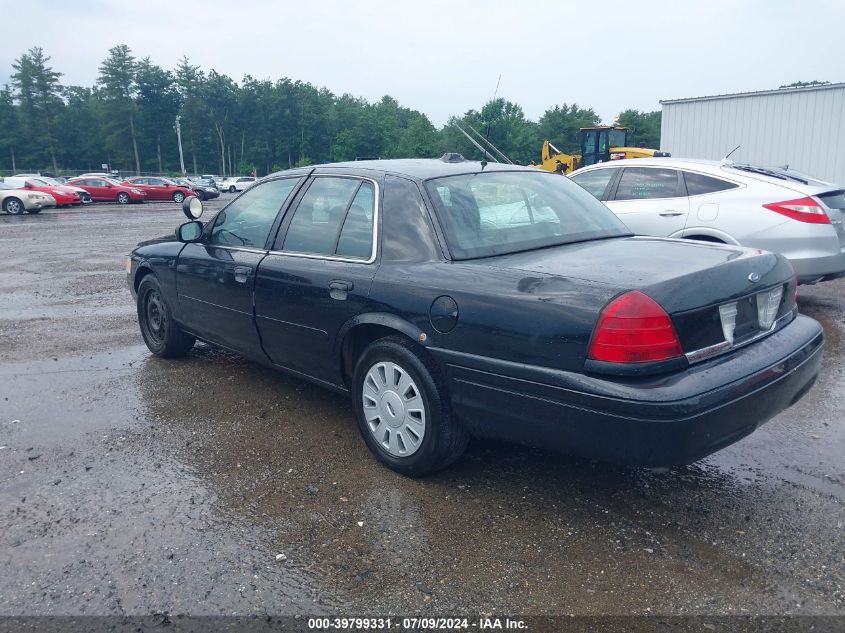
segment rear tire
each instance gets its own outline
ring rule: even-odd
[[[123,205],[127,204],[131,201],[129,194],[128,194],[124,192],[120,192],[117,196],[116,199],[117,203]]]
[[[23,213],[25,209],[23,203],[18,198],[8,197],[3,202],[3,209],[7,214],[14,215],[18,215]]]
[[[446,383],[439,369],[425,351],[406,339],[397,336],[378,340],[366,348],[356,364],[352,382],[353,405],[360,432],[368,447],[384,465],[401,474],[413,477],[421,477],[440,470],[455,461],[464,452],[470,436],[453,415]]]
[[[185,199],[185,195],[181,192],[177,192],[179,191],[173,193],[172,198],[173,202],[181,204],[184,200]]]
[[[137,314],[142,335],[149,350],[154,354],[163,358],[170,358],[184,356],[194,345],[196,338],[182,331],[173,319],[171,310],[156,278],[148,274],[140,283],[137,296]]]

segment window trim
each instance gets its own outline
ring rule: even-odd
[[[290,214],[291,207],[288,207],[283,223],[271,247],[282,237],[282,245],[287,235],[291,223],[302,200],[317,178],[346,178],[370,182],[374,187],[374,208],[371,253],[368,259],[280,250],[270,248],[267,254],[321,260],[371,265],[377,260],[381,202],[381,192],[379,182],[372,177],[350,174],[320,173],[311,175],[309,181],[295,201],[295,206]],[[359,184],[356,193],[361,189]],[[343,222],[340,227],[342,232]],[[338,234],[335,244],[336,249]]]

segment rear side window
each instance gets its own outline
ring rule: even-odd
[[[692,196],[705,194],[728,190],[738,187],[737,184],[714,177],[692,172],[682,171],[685,181],[688,195]]]
[[[680,191],[677,171],[673,169],[662,168],[632,167],[626,167],[622,173],[614,200],[630,200],[653,199],[677,197],[683,195]]]
[[[313,181],[297,207],[284,239],[281,250],[293,252],[319,255],[348,257],[368,259],[371,254],[375,204],[374,186],[369,182],[351,178],[320,176]]]
[[[600,200],[604,199],[605,193],[608,185],[618,171],[618,168],[609,168],[605,169],[596,169],[576,174],[569,178],[575,182],[595,197]]]

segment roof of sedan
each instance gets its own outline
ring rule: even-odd
[[[439,159],[384,159],[380,160],[372,160],[352,161],[322,164],[288,170],[270,175],[285,174],[308,173],[313,169],[326,173],[338,170],[374,171],[406,176],[422,180],[439,177],[470,173],[478,173],[484,171],[538,171],[533,168],[501,163],[489,162],[483,168],[480,161],[470,161],[466,160],[454,161]]]

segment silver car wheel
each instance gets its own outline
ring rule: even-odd
[[[4,206],[7,213],[13,215],[17,215],[23,213],[24,209],[23,204],[18,200],[14,198],[10,198],[5,201]]]
[[[426,409],[420,390],[408,372],[396,363],[381,360],[370,367],[365,377],[362,392],[362,404],[367,426],[376,440],[386,452],[395,457],[407,457],[415,453],[421,446],[426,432]]]

